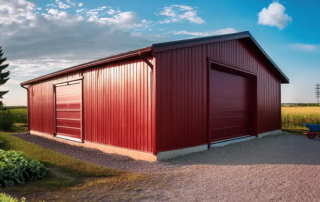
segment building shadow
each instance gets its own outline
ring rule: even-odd
[[[246,165],[269,164],[285,164],[308,165],[320,165],[320,139],[316,137],[315,139],[308,139],[304,134],[289,133],[285,133],[281,135],[268,136],[261,138],[257,138],[249,141],[230,144],[222,147],[215,147],[205,151],[186,155],[165,161],[163,162],[170,164],[183,166],[184,165],[197,165],[201,164],[208,165]]]

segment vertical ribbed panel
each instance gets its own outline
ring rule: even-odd
[[[164,151],[206,144],[206,99],[207,95],[206,88],[206,65],[205,48],[201,46],[187,48],[157,53],[156,58],[157,75],[156,82],[157,92],[156,101],[157,105],[156,114],[156,131],[158,151]]]
[[[157,147],[157,151],[164,151],[201,145],[207,143],[207,107],[208,85],[207,81],[208,75],[208,66],[207,59],[208,57],[221,62],[252,73],[257,74],[258,99],[257,103],[258,107],[258,133],[280,129],[281,112],[280,107],[280,79],[276,78],[258,58],[258,56],[241,40],[226,41],[172,50],[157,53],[156,58],[157,75],[156,76],[156,104],[156,125]]]
[[[54,115],[53,82],[65,79],[78,77],[83,75],[83,117],[84,123],[83,127],[84,135],[84,140],[92,142],[148,152],[152,152],[151,111],[151,91],[150,68],[142,61],[137,59],[135,60],[127,60],[117,63],[112,63],[59,77],[59,78],[46,81],[31,85],[30,90],[30,130],[42,132],[50,134],[54,134]],[[153,59],[150,59],[151,64]]]
[[[85,140],[88,141],[121,147],[148,152],[152,152],[151,129],[151,122],[150,75],[149,68],[146,63],[139,60],[133,61],[125,61],[89,69],[83,71],[84,81],[84,122]]]
[[[58,80],[70,78],[75,77],[80,77],[79,73],[69,74],[58,78],[54,80],[50,80],[43,82],[32,84],[30,88],[30,109],[29,107],[30,113],[30,130],[32,130],[50,134],[54,133],[54,110],[53,87],[53,82]]]

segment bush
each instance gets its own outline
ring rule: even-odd
[[[14,123],[25,123],[26,125],[28,118],[27,113],[27,109],[25,108],[15,108],[13,109],[8,109],[8,111],[10,111],[12,113],[13,117]]]
[[[47,170],[42,163],[36,160],[31,158],[23,153],[11,150],[9,151],[0,150],[0,186],[12,186],[18,184],[22,184],[27,181],[31,181],[41,179],[45,177],[47,173]]]
[[[2,111],[0,114],[0,130],[8,131],[12,128],[14,121],[14,117],[12,113],[8,110],[6,111]]]
[[[0,192],[0,201],[3,202],[19,202],[19,200],[12,197],[8,195],[4,194],[1,194]],[[25,202],[26,201],[24,197],[23,199],[22,197],[21,202]]]

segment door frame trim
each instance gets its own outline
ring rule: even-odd
[[[250,84],[249,88],[250,94],[249,103],[250,101],[250,128],[251,136],[255,136],[258,137],[257,124],[258,124],[257,117],[258,119],[257,108],[257,74],[255,73],[244,70],[239,67],[219,61],[209,57],[207,57],[207,138],[208,148],[212,147],[211,146],[210,127],[210,74],[210,70],[213,69],[224,72],[241,76],[248,78],[249,78]]]
[[[84,139],[83,122],[83,76],[79,77],[71,78],[59,81],[53,82],[53,88],[54,114],[54,132],[53,136],[56,137],[57,137],[57,123],[56,104],[56,87],[59,86],[69,85],[78,84],[75,82],[79,82],[81,90],[80,91],[81,100],[80,105],[80,112],[81,118],[80,116],[81,137],[80,142],[84,143]]]

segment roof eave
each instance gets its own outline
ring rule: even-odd
[[[234,33],[230,34],[220,35],[191,39],[182,40],[170,42],[153,44],[152,46],[153,50],[154,53],[171,50],[181,48],[193,46],[198,45],[200,45],[222,41],[232,40],[244,38],[248,37],[252,37],[250,33],[247,30],[243,32]]]
[[[87,68],[92,67],[96,65],[106,64],[106,63],[118,61],[122,59],[126,59],[132,57],[139,56],[140,53],[145,53],[153,51],[151,46],[148,47],[144,48],[128,52],[112,56],[96,60],[78,65],[65,69],[48,74],[34,79],[23,82],[20,85],[22,86],[40,81],[62,75],[64,74],[73,72],[81,70]]]
[[[281,75],[281,83],[286,84],[290,83],[289,82],[289,79],[276,64],[263,49],[250,33],[248,33],[250,36],[250,38],[260,50],[264,55],[271,63],[277,70]]]

